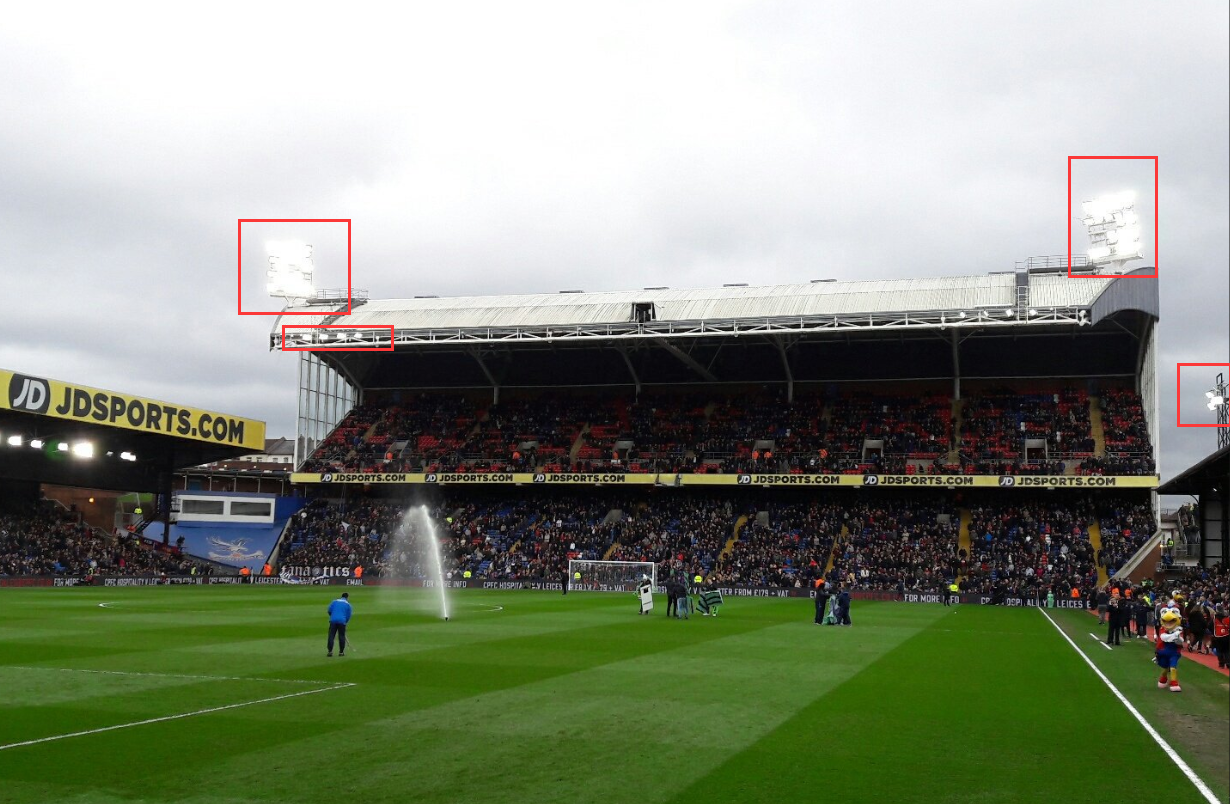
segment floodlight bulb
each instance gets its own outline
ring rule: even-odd
[[[23,439],[21,435],[14,435],[7,438],[7,442],[10,446],[14,446],[18,447],[23,445]]]
[[[1109,247],[1103,246],[1096,246],[1091,248],[1090,248],[1087,255],[1090,260],[1097,260],[1109,257],[1111,252]]]
[[[31,440],[30,444],[31,448],[40,449],[44,446],[45,442],[41,439],[35,439]]]
[[[61,452],[67,452],[70,446],[65,442],[59,442],[57,445],[57,450]]]
[[[135,461],[136,457],[132,452],[124,451],[120,453],[120,459],[127,461]]]
[[[88,442],[80,442],[73,445],[71,450],[73,455],[80,458],[92,458],[94,455],[94,448],[92,444]]]

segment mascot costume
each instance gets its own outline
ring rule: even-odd
[[[1183,643],[1182,614],[1172,599],[1160,612],[1158,635],[1156,645],[1155,661],[1162,670],[1158,683],[1159,688],[1168,688],[1173,692],[1181,692],[1177,670]]]

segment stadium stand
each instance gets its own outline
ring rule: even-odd
[[[116,536],[105,536],[81,522],[78,516],[45,504],[0,515],[0,575],[90,575],[109,576],[132,575],[185,575],[195,566],[203,573],[208,571],[208,565],[193,561],[174,548],[157,549],[144,543],[136,536],[122,531]]]
[[[646,392],[635,398],[612,393],[541,394],[482,407],[465,395],[421,393],[382,408],[369,406],[354,409],[322,443],[304,466],[304,471],[474,471],[720,473],[757,472],[931,474],[1151,474],[1155,467],[1139,394],[1127,390],[1105,389],[1099,398],[1105,432],[1105,455],[1096,455],[1088,391],[1073,389],[1012,389],[1002,387],[973,392],[963,400],[960,436],[956,444],[952,398],[929,392],[889,394],[844,392],[833,396],[802,392],[792,401],[771,392]]]

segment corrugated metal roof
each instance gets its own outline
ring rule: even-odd
[[[399,330],[456,329],[628,323],[632,318],[632,305],[637,302],[653,302],[657,321],[686,321],[864,314],[889,314],[913,311],[976,309],[982,307],[1010,307],[1015,305],[1015,279],[1011,273],[986,275],[893,280],[847,281],[764,286],[573,293],[372,300],[335,323],[393,325]],[[1070,279],[1061,274],[1031,276],[1031,304],[1039,307],[1088,306],[1113,279]],[[305,316],[283,319],[287,323],[309,323]]]

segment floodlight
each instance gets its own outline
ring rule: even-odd
[[[14,435],[7,438],[7,443],[11,446],[20,447],[23,443],[23,439],[21,435]]]
[[[132,452],[124,451],[120,453],[120,459],[127,461],[136,461],[136,456]]]
[[[31,440],[30,444],[31,448],[40,449],[44,446],[45,442],[41,439],[36,438],[36,439]]]
[[[94,446],[88,442],[78,442],[72,446],[72,454],[79,458],[92,458],[94,455]]]
[[[274,241],[266,244],[269,260],[267,293],[272,296],[307,298],[314,294],[313,278],[312,246],[298,241]]]
[[[1208,400],[1207,407],[1210,410],[1214,410],[1227,404],[1225,397],[1210,391],[1205,394]]]
[[[1140,237],[1139,215],[1133,209],[1136,197],[1135,192],[1129,190],[1110,194],[1082,203],[1082,223],[1087,227],[1090,244],[1087,254],[1089,262],[1095,265],[1110,264],[1116,267],[1142,256]]]
[[[65,452],[69,450],[69,445],[65,442],[59,442],[57,445],[57,450],[61,452]]]

